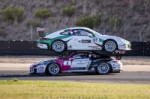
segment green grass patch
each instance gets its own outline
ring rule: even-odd
[[[63,15],[65,15],[69,17],[73,16],[73,15],[75,12],[75,7],[70,5],[71,6],[67,6],[63,8],[63,12],[62,10]]]
[[[3,81],[5,80],[1,81],[0,82],[0,98],[3,99],[150,99],[150,85],[138,84],[124,84],[98,83],[91,83],[73,82],[54,81],[25,81],[11,80]]]
[[[24,13],[24,8],[20,7],[8,7],[4,9],[2,13],[4,17],[5,20],[10,20],[14,22],[14,21],[19,22],[23,19]]]
[[[39,18],[43,19],[48,18],[52,15],[51,11],[45,8],[40,8],[42,9],[37,9],[35,13],[35,15],[38,19]]]
[[[101,23],[101,16],[99,15],[95,16],[87,16],[79,18],[76,23],[77,26],[81,26],[88,27],[92,29],[95,27],[99,26]]]

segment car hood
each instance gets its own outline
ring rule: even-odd
[[[120,43],[125,44],[130,44],[130,42],[118,36],[105,35],[102,36],[106,39],[104,40],[108,39],[112,39],[116,41],[117,43],[122,44]]]
[[[107,35],[103,35],[104,37],[108,39],[108,38],[111,39],[117,39],[121,37],[116,36]]]
[[[122,42],[124,42],[126,44],[130,44],[130,42],[122,38],[120,38]]]
[[[42,65],[46,65],[56,60],[44,60],[46,61],[42,61],[32,64],[31,67],[34,66]]]

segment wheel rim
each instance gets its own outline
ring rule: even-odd
[[[65,48],[65,46],[63,42],[61,41],[57,41],[53,43],[52,48],[54,51],[58,52],[62,52]]]
[[[107,74],[109,72],[110,68],[108,64],[107,63],[103,63],[99,65],[98,68],[98,72],[101,74]]]
[[[105,49],[107,52],[111,52],[115,51],[117,46],[115,42],[113,41],[107,41],[105,44]]]
[[[59,73],[60,69],[58,65],[56,64],[51,64],[48,69],[50,73],[50,74],[55,75],[57,75]]]

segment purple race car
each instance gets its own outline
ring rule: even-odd
[[[85,52],[75,52],[77,53],[73,53],[66,55],[68,56],[62,57],[58,57],[57,59],[42,61],[43,62],[36,63],[30,66],[30,73],[33,74],[44,74],[44,73],[48,75],[58,75],[59,73],[66,72],[89,72],[93,71],[103,75],[110,73],[120,72],[122,65],[121,61],[116,59],[109,56],[99,55],[93,53]]]

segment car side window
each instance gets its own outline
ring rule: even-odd
[[[70,34],[66,31],[59,34],[63,35],[68,35]]]
[[[94,35],[90,32],[82,29],[76,29],[72,32],[74,32],[74,35],[79,36],[88,36],[89,34]]]
[[[63,32],[59,34],[63,35],[73,35],[73,31],[71,30],[66,30]]]

